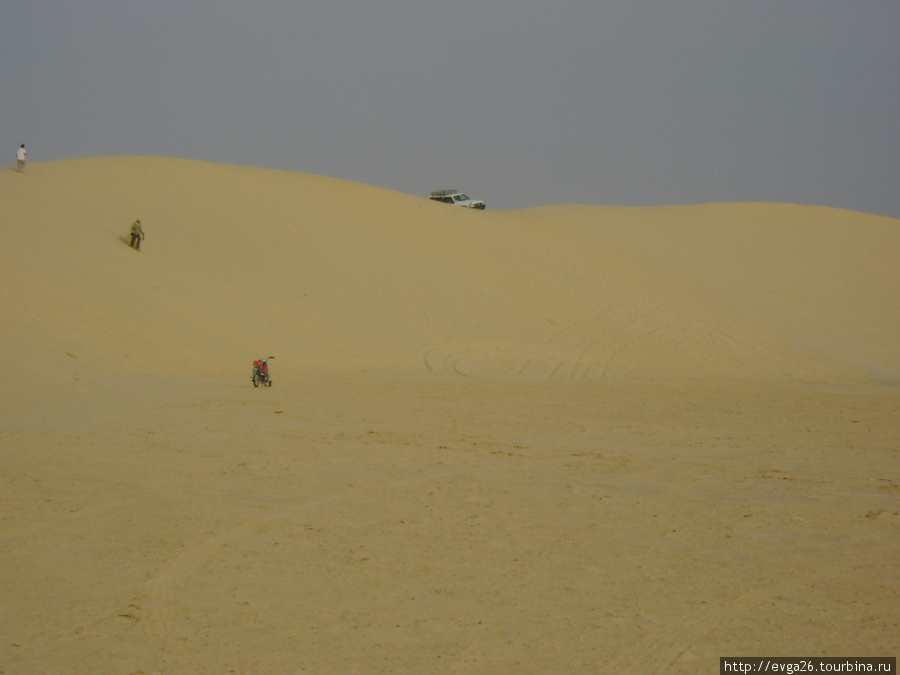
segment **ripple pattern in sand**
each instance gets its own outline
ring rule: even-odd
[[[426,369],[430,372],[465,377],[493,377],[544,380],[564,380],[589,379],[602,372],[602,362],[594,355],[595,347],[590,343],[582,343],[573,348],[565,350],[525,343],[490,341],[457,341],[428,344],[420,349],[420,355]]]

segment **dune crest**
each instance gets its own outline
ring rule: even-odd
[[[900,221],[830,208],[785,205],[737,204],[641,208],[555,206],[499,212],[473,212],[374,187],[306,174],[151,157],[37,162],[22,176],[10,171],[0,176],[0,198],[3,202],[2,245],[4,367],[26,359],[46,378],[86,377],[106,369],[151,372],[195,371],[221,375],[245,367],[254,356],[276,354],[282,371],[397,373],[407,377],[441,376],[595,381],[611,378],[900,380],[900,312],[895,312],[900,283]],[[140,254],[126,246],[128,227],[140,217],[148,237]]]

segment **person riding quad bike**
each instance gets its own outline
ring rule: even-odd
[[[259,387],[261,385],[271,387],[272,385],[272,381],[268,370],[267,359],[261,359],[253,361],[253,372],[251,378],[255,387]]]

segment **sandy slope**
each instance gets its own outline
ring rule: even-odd
[[[288,372],[365,370],[418,375],[424,370],[469,375],[514,375],[531,379],[599,379],[612,376],[813,379],[863,377],[897,381],[900,373],[897,251],[900,247],[900,226],[892,219],[817,207],[734,205],[639,209],[560,207],[493,213],[447,209],[427,200],[336,180],[290,173],[162,159],[95,159],[31,166],[27,175],[2,175],[4,310],[15,318],[8,357],[30,361],[50,378],[73,367],[71,352],[86,372],[108,361],[116,373],[125,361],[133,370],[178,371],[187,366],[218,374],[229,373],[263,351],[275,354]],[[123,243],[132,219],[141,217],[147,234],[144,251],[134,255]]]
[[[380,189],[311,175],[156,158],[104,158],[30,165],[25,175],[0,174],[0,475],[3,481],[0,511],[0,673],[232,672],[712,672],[725,654],[897,654],[898,623],[900,375],[900,221],[821,207],[749,204],[654,208],[558,206],[502,212],[471,212]],[[271,354],[276,387],[260,392],[249,385],[249,363]],[[137,216],[148,234],[143,252],[129,250],[124,237]]]

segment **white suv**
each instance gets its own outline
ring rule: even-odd
[[[430,199],[437,201],[475,209],[484,210],[485,206],[484,201],[471,199],[467,195],[456,190],[440,190],[431,192]]]

